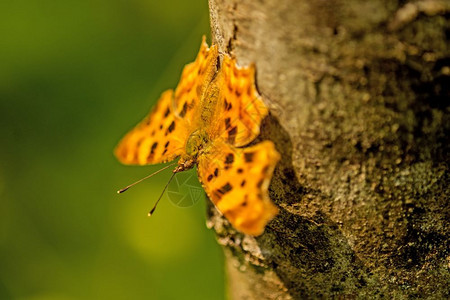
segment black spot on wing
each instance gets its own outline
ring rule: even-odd
[[[242,168],[238,168],[237,171],[237,173],[241,174],[242,172],[243,174],[243,169]]]
[[[232,190],[233,187],[231,186],[229,182],[227,183],[219,189],[216,190],[216,192],[222,195],[226,194],[227,193]]]
[[[164,118],[166,118],[170,113],[170,108],[167,108],[164,114]]]
[[[152,146],[151,145],[151,149],[150,154],[154,154],[154,152],[158,145],[158,142],[154,142]]]
[[[236,138],[237,131],[237,127],[235,126],[230,130],[228,132],[228,142],[232,144],[233,144]]]
[[[247,152],[249,153],[244,153],[244,156],[245,162],[249,163],[253,161],[254,156],[254,152]]]
[[[169,135],[167,134],[170,133],[175,129],[175,123],[173,120],[172,122],[167,129],[165,135]]]
[[[181,118],[182,116],[182,119],[185,115],[187,111],[188,107],[188,106],[187,102],[185,102],[180,113],[179,114]]]
[[[241,187],[245,186],[246,182],[245,178],[244,181],[243,179],[240,185]]]
[[[150,152],[148,155],[147,159],[149,159],[149,160],[153,158],[155,151],[158,145],[158,142],[154,142],[151,147]]]
[[[217,178],[218,174],[218,168],[215,168],[214,173],[214,174]]]
[[[229,153],[226,157],[225,160],[225,164],[232,164],[234,161],[234,157],[233,153]]]
[[[229,128],[231,123],[231,119],[229,117],[225,119],[225,124],[227,130]]]
[[[168,131],[171,132],[175,129],[175,123],[173,120],[172,122],[168,128]]]
[[[214,203],[216,204],[221,200],[222,196],[222,194],[221,194],[216,191],[214,191],[212,195],[213,196],[212,200],[213,198],[216,202]]]
[[[264,180],[260,179],[262,180],[258,181],[257,186],[257,188],[261,188],[262,184],[263,184]]]
[[[210,182],[212,180],[214,176],[211,174],[207,177],[207,181]]]
[[[225,99],[224,102],[224,109],[227,111],[231,110],[232,106],[232,103],[227,101],[227,99]]]

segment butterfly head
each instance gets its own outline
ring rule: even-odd
[[[197,161],[197,158],[203,150],[208,143],[208,137],[206,133],[197,130],[192,133],[187,140],[185,148],[185,154],[181,158],[178,163],[178,165],[173,172],[176,173],[192,168]]]

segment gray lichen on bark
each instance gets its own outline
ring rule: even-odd
[[[254,238],[238,234],[211,206],[209,225],[214,228],[227,256],[230,296],[235,299],[286,299],[342,297],[400,298],[415,297],[449,298],[450,275],[449,230],[450,209],[449,142],[450,116],[449,112],[450,90],[450,3],[446,1],[371,1],[235,0],[210,0],[211,27],[213,40],[222,52],[229,52],[242,65],[256,63],[258,88],[272,114],[263,122],[261,138],[273,140],[282,156],[271,184],[270,195],[280,208],[280,215],[270,223],[262,236]]]

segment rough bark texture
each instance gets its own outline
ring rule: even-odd
[[[209,0],[213,41],[219,45],[220,51],[233,54],[240,64],[256,63],[258,87],[272,113],[264,122],[261,139],[272,139],[283,156],[270,187],[270,196],[280,208],[280,215],[271,222],[262,236],[254,238],[238,234],[211,207],[209,225],[215,229],[226,254],[230,297],[234,299],[292,299],[337,297],[354,298],[403,298],[416,297],[449,298],[449,208],[450,188],[449,170],[450,28],[450,5],[448,1],[328,0]]]

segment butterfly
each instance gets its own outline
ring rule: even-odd
[[[238,67],[235,59],[226,54],[219,53],[216,45],[208,46],[204,36],[196,60],[185,66],[176,89],[163,92],[157,104],[144,119],[121,140],[115,150],[115,155],[122,164],[144,165],[168,162],[179,158],[177,165],[173,171],[175,173],[190,169],[196,165],[199,179],[206,193],[216,207],[239,232],[255,236],[262,234],[267,223],[277,214],[278,210],[269,198],[268,189],[275,167],[280,157],[272,141],[265,141],[247,147],[259,134],[261,121],[269,113],[255,86],[255,66]]]

